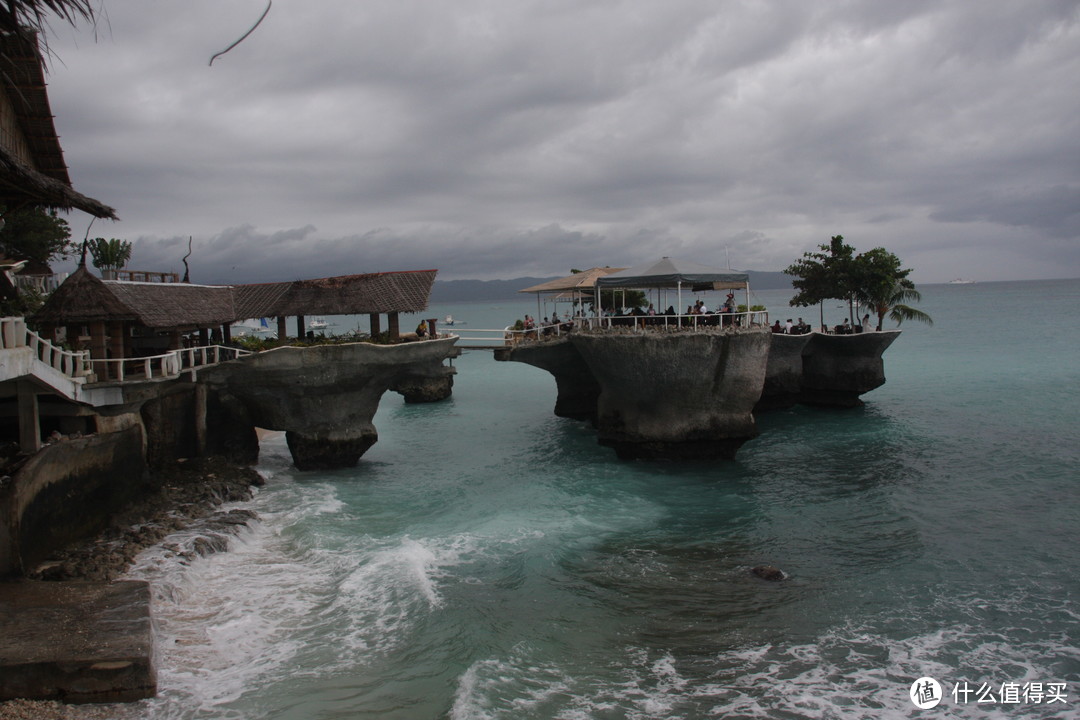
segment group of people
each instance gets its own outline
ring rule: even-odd
[[[865,314],[860,325],[852,325],[849,319],[844,319],[842,323],[835,326],[830,330],[828,326],[822,324],[821,333],[844,334],[849,334],[873,331],[869,314]],[[771,327],[772,333],[783,334],[805,334],[811,331],[810,327],[800,316],[795,324],[789,317],[783,325],[778,318]]]
[[[773,333],[792,334],[805,334],[811,331],[810,326],[804,322],[800,316],[797,323],[793,323],[789,317],[782,326],[778,318],[771,328]]]

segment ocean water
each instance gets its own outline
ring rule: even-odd
[[[760,415],[761,434],[727,462],[626,462],[598,444],[588,424],[554,417],[555,380],[535,367],[493,361],[490,351],[470,350],[457,360],[454,396],[439,404],[406,406],[397,394],[385,394],[375,421],[380,440],[352,470],[302,473],[291,468],[283,437],[264,440],[260,468],[269,481],[248,506],[262,519],[232,542],[231,551],[183,564],[159,548],[143,552],[132,574],[154,585],[160,695],[138,709],[148,718],[296,719],[697,718],[1080,718],[1080,336],[1069,326],[1080,305],[1080,280],[925,286],[920,307],[935,317],[933,327],[911,323],[884,356],[888,381],[855,410],[799,408]],[[534,301],[436,306],[426,316],[458,318],[456,329],[503,326],[537,309]],[[925,675],[939,681],[944,700],[934,709],[918,710],[908,695],[912,682]],[[800,314],[814,323],[818,309],[787,309],[788,292],[757,293],[781,320]],[[748,569],[763,562],[781,567],[789,577],[778,584],[759,580]],[[839,322],[845,310],[829,306],[826,321]]]

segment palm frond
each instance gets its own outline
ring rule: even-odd
[[[8,0],[0,5],[0,30],[13,31],[23,27],[29,27],[40,32],[45,30],[50,16],[55,16],[72,25],[82,21],[92,22],[95,17],[95,2],[91,0]]]
[[[899,327],[904,320],[923,322],[932,326],[933,322],[932,318],[926,313],[920,310],[901,304],[897,304],[892,306],[889,316]]]

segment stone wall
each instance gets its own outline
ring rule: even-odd
[[[47,446],[30,458],[0,491],[0,575],[18,574],[67,544],[100,531],[107,523],[111,515],[148,490],[148,474],[143,452],[143,431],[138,424],[117,431],[61,440]]]

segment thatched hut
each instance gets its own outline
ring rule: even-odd
[[[369,314],[374,334],[379,333],[381,314],[386,313],[392,340],[400,337],[398,315],[402,312],[418,312],[426,309],[436,270],[373,273],[289,282],[231,286],[216,286],[169,282],[130,282],[99,279],[81,265],[47,300],[43,307],[32,317],[46,337],[55,338],[61,326],[69,343],[88,345],[93,360],[131,358],[159,354],[170,350],[229,341],[231,323],[251,317],[278,317],[279,337],[286,338],[285,317],[297,316],[297,336],[305,336],[304,315]]]

